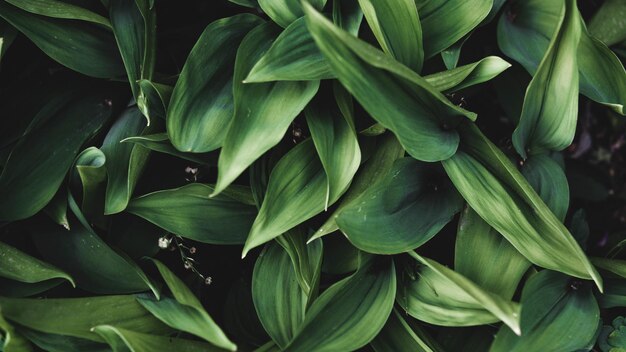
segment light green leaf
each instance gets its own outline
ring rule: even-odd
[[[327,195],[327,178],[312,141],[309,139],[302,142],[288,152],[276,165],[272,171],[264,200],[246,241],[242,255],[244,256],[252,249],[280,235],[290,229],[314,216],[324,210],[325,204],[333,204],[342,193],[331,194],[326,203]]]
[[[359,0],[359,4],[370,27],[373,33],[384,52],[388,53],[397,60],[417,73],[421,72],[424,59],[424,52],[422,44],[422,31],[416,5],[414,0]]]
[[[333,96],[323,90],[319,92],[317,97],[305,108],[306,120],[316,149],[327,176],[326,210],[331,198],[344,193],[349,186],[359,166],[361,159],[361,154],[354,126],[354,114],[352,100],[348,92],[336,83],[333,88]]]
[[[487,291],[462,275],[434,261],[420,256],[410,250],[409,255],[425,266],[420,268],[418,274],[410,274],[410,278],[405,279],[398,293],[397,299],[399,303],[408,314],[418,319],[435,325],[452,326],[468,326],[481,325],[496,322],[501,320],[519,334],[519,306],[514,302],[508,300],[494,293]]]
[[[140,94],[137,98],[137,105],[141,112],[147,117],[149,122],[154,117],[161,119],[166,119],[166,113],[170,100],[173,88],[173,87],[163,84],[158,83],[145,79],[138,80]]]
[[[490,225],[500,233],[521,253],[530,261],[537,265],[581,278],[594,280],[601,291],[602,279],[589,261],[576,241],[565,227],[554,215],[528,183],[523,176],[502,152],[494,145],[472,124],[462,128],[463,149],[450,159],[443,162],[444,168],[459,191],[473,209]]]
[[[236,58],[233,88],[235,109],[233,118],[225,138],[218,162],[218,176],[215,194],[220,193],[229,185],[248,167],[265,152],[279,143],[294,118],[300,113],[315,94],[319,86],[319,81],[258,83],[245,84],[242,82],[254,65],[268,49],[277,34],[275,26],[270,23],[266,23],[257,27],[246,36],[239,47]]]
[[[254,65],[245,79],[245,83],[267,82],[274,81],[298,81],[328,79],[334,77],[324,57],[317,47],[306,26],[306,22],[304,17],[296,20],[287,27],[276,39],[268,50]]]
[[[105,294],[114,294],[138,292],[149,290],[145,276],[132,260],[115,251],[90,229],[75,223],[70,230],[60,229],[48,232],[38,232],[33,235],[33,240],[37,248],[46,260],[67,272],[73,277],[78,287],[91,292]]]
[[[474,63],[466,65],[456,68],[432,74],[423,78],[436,89],[443,92],[448,92],[457,91],[467,87],[485,82],[490,80],[497,76],[511,66],[508,62],[496,56],[488,56]]]
[[[111,24],[108,19],[87,9],[72,4],[67,2],[56,0],[7,0],[5,1],[28,12],[48,17],[63,19],[80,20],[102,25],[107,28],[111,28]]]
[[[490,350],[491,352],[545,351],[574,351],[584,348],[594,336],[598,326],[600,311],[589,286],[571,279],[559,273],[544,270],[532,276],[526,284],[522,293],[522,303],[521,320],[522,336],[516,336],[505,325],[500,329]]]
[[[439,165],[426,164],[411,158],[397,159],[388,174],[379,182],[371,186],[348,206],[344,208],[338,213],[336,221],[340,229],[357,248],[367,252],[381,254],[397,254],[417,248],[435,236],[452,218],[462,207],[463,201],[452,184],[445,176]]]
[[[261,323],[274,342],[282,348],[286,347],[296,334],[304,319],[308,299],[307,294],[300,285],[289,255],[277,242],[269,242],[259,256],[255,264],[252,281],[252,295],[256,311]]]
[[[0,277],[6,278],[26,283],[35,283],[57,278],[64,279],[68,281],[75,287],[74,279],[66,273],[52,265],[31,256],[18,249],[1,242],[0,243]]]
[[[153,1],[139,0],[109,0],[109,13],[115,38],[125,66],[131,89],[136,100],[139,101],[140,91],[138,81],[142,79],[151,80],[156,60],[156,8]],[[146,116],[148,126],[151,120]]]
[[[522,255],[501,235],[488,224],[473,210],[467,205],[460,217],[455,245],[455,271],[464,276],[486,290],[500,296],[505,299],[512,299],[521,279],[530,266],[530,262]]]
[[[219,20],[208,25],[194,46],[173,89],[167,112],[167,131],[173,145],[179,150],[185,152],[207,152],[219,148],[222,144],[226,130],[233,117],[233,82],[239,82],[244,77],[233,77],[233,64],[237,50],[238,44],[251,29],[263,22],[259,17],[249,14],[243,14]]]
[[[531,155],[523,164],[521,168],[521,172],[536,192],[560,221],[564,221],[569,205],[569,191],[568,182],[563,168],[551,157],[545,154]]]
[[[430,345],[430,341],[425,339],[425,332],[416,324],[411,324],[394,308],[385,325],[379,334],[372,340],[371,345],[376,352],[390,352],[403,351],[428,352],[441,351],[441,349]]]
[[[105,205],[105,214],[109,215],[121,212],[125,209],[131,197],[140,175],[147,161],[150,151],[142,147],[127,143],[121,143],[121,141],[128,137],[138,135],[144,130],[146,123],[141,113],[138,108],[135,106],[126,109],[110,129],[107,134],[100,149],[106,157],[108,178],[107,183]]]
[[[518,0],[507,9],[501,17],[498,26],[498,41],[500,48],[505,54],[519,62],[526,70],[532,74],[536,71],[560,22],[564,0]],[[583,28],[578,46],[577,57],[579,73],[580,92],[593,100],[611,107],[619,113],[624,114],[623,107],[626,103],[626,71],[618,58],[607,46],[597,39],[589,35],[582,20],[581,15],[576,13]]]
[[[303,13],[301,1],[297,0],[258,0],[260,7],[274,22],[283,27],[288,27],[292,22],[301,17]],[[304,0],[306,1],[319,10],[322,10],[327,0]]]
[[[126,295],[124,296],[107,296],[76,298],[43,298],[29,299],[0,297],[0,306],[4,317],[9,320],[31,329],[46,333],[64,335],[102,342],[103,340],[99,335],[92,332],[91,328],[100,325],[112,325],[142,333],[165,334],[173,331],[163,324],[137,303],[134,296]]]
[[[317,44],[341,83],[346,87],[370,115],[382,125],[395,133],[400,142],[410,155],[419,160],[428,161],[437,161],[447,159],[455,153],[459,140],[458,133],[452,128],[466,117],[473,120],[476,116],[453,105],[421,77],[392,58],[335,26],[309,5],[304,3],[307,14],[307,25]]]
[[[3,331],[2,336],[0,348],[3,352],[27,352],[34,351],[30,343],[26,338],[16,331],[14,327],[7,321],[3,318],[1,306],[0,308],[0,331]]]
[[[204,184],[193,183],[179,188],[159,191],[147,194],[131,200],[126,211],[141,217],[168,231],[180,236],[206,243],[217,244],[240,244],[244,242],[257,212],[256,207],[242,203],[229,192],[210,198],[209,196],[215,188]]]
[[[578,109],[578,78],[577,49],[581,34],[581,26],[575,0],[567,0],[564,16],[558,27],[558,31],[552,39],[547,51],[527,89],[519,123],[513,134],[513,144],[518,153],[525,159],[531,154],[537,154],[547,151],[558,151],[562,150],[571,144],[575,134]]]
[[[619,0],[607,0],[602,5],[598,11],[594,15],[589,22],[589,30],[592,35],[602,41],[608,46],[610,46],[626,40],[626,31],[624,31],[626,14],[626,3]]]
[[[299,285],[308,297],[309,304],[317,297],[323,253],[323,246],[322,241],[313,241],[307,244],[307,230],[297,227],[276,238],[276,242],[282,246],[291,259]]]
[[[182,352],[225,351],[222,349],[216,348],[208,344],[186,339],[140,333],[124,329],[109,325],[100,325],[93,328],[93,331],[101,336],[110,345],[114,352],[166,352],[173,351]]]
[[[626,278],[626,260],[613,259],[605,258],[594,257],[590,259],[593,264],[599,268],[610,272],[623,278]]]
[[[175,299],[165,298],[160,300],[156,300],[146,295],[137,297],[138,302],[145,308],[166,324],[176,329],[184,331],[204,339],[214,345],[234,352],[238,347],[232,342],[231,342],[221,329],[213,320],[205,310],[200,302],[183,282],[170,271],[167,266],[155,259],[150,259],[156,266]]]
[[[40,126],[23,137],[14,148],[0,177],[0,220],[11,221],[30,217],[43,208],[53,197],[62,183],[75,158],[82,144],[99,130],[107,121],[111,114],[111,107],[105,103],[103,95],[93,95],[77,99],[62,108]],[[0,2],[0,13],[3,5]],[[52,148],[55,152],[49,153]]]
[[[492,7],[493,0],[429,0],[418,2],[418,8],[424,41],[424,47],[425,57],[429,58],[437,54],[443,50],[451,46],[481,23],[489,13]]]
[[[115,40],[111,32],[102,26],[87,22],[40,16],[22,10],[3,1],[0,5],[0,16],[20,31],[44,52],[54,60],[71,69],[86,75],[101,78],[117,77],[124,74],[124,66],[115,44]]]
[[[404,156],[405,152],[393,134],[387,134],[378,141],[377,147],[375,152],[357,173],[350,187],[334,212],[310,239],[312,241],[335,231],[339,229],[336,221],[339,214],[345,209],[354,205],[356,200],[373,185],[376,184],[386,176],[391,169],[395,160]]]
[[[188,153],[180,151],[174,147],[168,137],[167,133],[157,133],[155,134],[145,135],[125,138],[120,142],[123,143],[136,144],[150,150],[168,154],[171,155],[200,164],[207,164],[209,161],[209,153]]]
[[[237,4],[241,6],[252,8],[258,8],[258,1],[256,0],[228,0],[231,2]]]
[[[396,277],[393,262],[390,258],[370,256],[366,258],[356,273],[334,284],[321,294],[315,301],[307,312],[303,323],[297,334],[284,351],[344,351],[355,350],[370,342],[381,330],[391,312],[396,292]]]

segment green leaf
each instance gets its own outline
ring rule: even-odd
[[[283,27],[287,27],[298,18],[302,17],[303,13],[301,0],[258,0],[260,7],[274,22]],[[320,11],[324,6],[327,0],[305,0]]]
[[[377,147],[375,152],[357,173],[350,187],[333,213],[311,238],[310,242],[335,231],[339,229],[336,220],[341,211],[354,205],[356,200],[373,185],[381,181],[388,173],[397,159],[403,157],[405,152],[395,137],[391,134],[387,134],[378,141]]]
[[[200,164],[208,164],[210,154],[206,153],[199,153],[201,154],[181,152],[174,147],[168,137],[167,133],[157,133],[155,134],[145,135],[125,138],[120,142],[123,143],[136,144],[150,150],[159,152],[175,156],[179,158],[194,162]]]
[[[530,262],[522,255],[501,235],[488,224],[473,210],[468,205],[463,211],[460,216],[455,246],[455,271],[472,281],[485,290],[497,294],[505,299],[512,299],[520,281],[530,266]]]
[[[358,34],[363,17],[363,13],[357,0],[333,0],[332,11],[332,15],[333,21],[337,26],[356,36]]]
[[[415,0],[359,0],[359,4],[363,11],[365,17],[373,33],[384,52],[388,53],[397,60],[414,71],[419,73],[421,71],[424,59],[424,52],[422,44],[422,31]]]
[[[564,0],[551,0],[545,1],[529,0],[513,2],[500,19],[498,26],[498,43],[500,48],[505,54],[519,62],[532,75],[537,69],[561,20]],[[615,54],[605,44],[590,35],[581,22],[583,28],[578,46],[577,57],[579,73],[580,92],[593,100],[611,107],[619,113],[624,114],[623,107],[626,103],[626,72],[622,64]],[[583,21],[581,17],[577,12],[579,21]]]
[[[348,206],[342,209],[338,214],[336,221],[340,229],[357,248],[367,252],[381,254],[397,254],[417,248],[435,236],[452,218],[462,207],[463,201],[452,184],[444,175],[439,165],[426,164],[411,158],[397,159],[388,174],[379,182],[371,186]]]
[[[46,260],[62,269],[73,277],[78,287],[91,292],[105,294],[114,294],[138,292],[145,291],[149,289],[144,275],[134,262],[111,248],[99,237],[92,230],[78,224],[74,224],[71,230],[60,229],[48,232],[36,232],[32,237],[37,248]]]
[[[594,257],[590,259],[592,263],[599,268],[610,272],[623,278],[626,278],[626,260],[613,259],[605,258]]]
[[[103,217],[104,213],[104,204],[106,188],[107,171],[106,166],[106,156],[101,150],[95,147],[89,147],[81,152],[76,158],[73,169],[70,173],[70,187],[76,187],[82,190],[82,194],[81,209],[87,218],[95,220]],[[67,203],[67,195],[65,199]]]
[[[612,322],[610,326],[606,325],[602,327],[601,332],[598,338],[598,346],[602,352],[623,352],[626,348],[626,333],[625,320],[623,316],[617,316]]]
[[[26,283],[35,283],[57,278],[68,280],[75,288],[74,280],[71,276],[59,269],[45,262],[31,256],[18,249],[1,242],[0,243],[0,277],[6,278]]]
[[[296,334],[304,319],[308,299],[307,294],[300,285],[289,255],[277,242],[269,242],[259,256],[255,264],[252,281],[252,295],[256,311],[261,323],[274,342],[282,348],[286,347]]]
[[[14,327],[7,321],[3,318],[1,306],[0,309],[0,331],[3,331],[0,348],[4,352],[27,352],[34,351],[30,343],[26,338],[16,331]]]
[[[257,211],[255,207],[241,202],[229,192],[210,198],[209,196],[215,188],[204,184],[193,183],[179,188],[153,192],[131,200],[126,211],[141,217],[168,231],[180,236],[206,243],[217,244],[242,244],[245,240]]]
[[[335,26],[309,5],[304,3],[307,14],[307,25],[316,42],[339,80],[373,118],[396,134],[400,142],[410,155],[419,160],[428,161],[437,161],[446,159],[453,155],[458,147],[459,138],[457,131],[447,129],[461,122],[464,116],[472,120],[476,116],[453,105],[421,77],[392,58]]]
[[[151,80],[156,60],[156,8],[153,1],[143,0],[109,0],[109,12],[112,26],[116,41],[124,63],[131,89],[136,100],[139,101],[140,91],[138,81],[142,79]],[[151,120],[146,116],[148,126]]]
[[[222,144],[226,130],[233,117],[233,82],[239,82],[243,77],[233,78],[233,65],[237,51],[238,44],[250,30],[262,22],[259,17],[249,14],[243,14],[219,20],[208,25],[194,46],[173,89],[167,112],[167,131],[173,145],[179,150],[185,152],[207,152],[219,148]]]
[[[617,0],[607,0],[602,5],[598,11],[594,15],[589,22],[589,30],[592,35],[602,41],[608,46],[610,46],[626,40],[626,33],[624,29],[626,13],[626,5],[624,2]]]
[[[111,352],[111,351],[106,344],[80,338],[63,335],[43,333],[43,332],[25,328],[20,328],[19,332],[38,347],[46,351],[53,352]]]
[[[170,100],[173,89],[173,87],[163,84],[158,83],[145,79],[138,80],[138,83],[140,92],[137,98],[137,105],[141,112],[147,117],[149,122],[154,117],[165,120],[166,118],[166,113]]]
[[[392,310],[396,289],[396,281],[394,264],[390,258],[370,256],[366,258],[356,273],[334,284],[321,294],[315,301],[307,312],[303,323],[297,334],[284,351],[342,351],[355,350],[370,342],[381,330]]]
[[[47,17],[26,12],[3,1],[0,5],[0,16],[20,31],[45,53],[59,63],[71,69],[86,75],[101,78],[117,77],[124,74],[124,67],[116,46],[114,38],[110,31],[101,26],[88,22]]]
[[[410,278],[404,280],[398,292],[397,299],[399,303],[408,314],[418,319],[435,325],[452,326],[469,326],[480,325],[502,321],[519,334],[519,305],[496,294],[485,290],[464,276],[434,261],[420,256],[411,251],[410,255],[423,265],[416,276],[410,273]]]
[[[139,134],[144,130],[146,123],[141,113],[138,108],[135,106],[125,110],[122,114],[109,130],[100,149],[106,157],[107,161],[107,172],[108,176],[106,192],[105,207],[105,214],[109,215],[121,212],[126,208],[149,155],[149,150],[142,147],[127,143],[120,143],[126,138]]]
[[[289,151],[276,165],[272,171],[264,200],[258,215],[253,224],[245,244],[242,255],[245,256],[251,249],[271,240],[316,215],[325,209],[325,204],[333,204],[339,197],[341,193],[332,194],[327,198],[328,183],[327,178],[312,141],[308,138]]]
[[[522,336],[516,336],[505,325],[500,329],[490,350],[494,352],[504,351],[508,352],[541,350],[550,351],[574,351],[585,347],[595,334],[598,324],[600,311],[590,288],[559,273],[544,270],[532,276],[526,284],[522,293],[522,303],[521,320]]]
[[[50,202],[44,207],[43,212],[47,214],[54,222],[64,227],[65,228],[69,228],[69,222],[67,216],[67,189],[61,186]]]
[[[472,124],[462,128],[463,148],[455,156],[443,162],[444,169],[461,194],[469,204],[486,222],[500,233],[523,255],[534,264],[581,278],[594,280],[601,291],[602,279],[589,261],[576,241],[565,227],[554,215],[528,183],[523,176],[502,152],[494,145]]]
[[[274,81],[298,81],[328,79],[334,77],[324,57],[317,47],[306,26],[306,22],[304,17],[296,20],[287,27],[276,39],[267,51],[254,65],[245,79],[245,83],[267,82]]]
[[[276,238],[276,242],[280,244],[287,253],[291,259],[299,285],[308,297],[309,305],[317,296],[320,277],[320,273],[323,256],[323,246],[322,241],[313,241],[307,244],[307,232],[303,229],[298,227]]]
[[[170,333],[171,329],[163,324],[136,302],[134,296],[126,295],[124,296],[108,296],[77,298],[43,298],[29,299],[0,297],[0,306],[4,317],[27,328],[47,333],[71,336],[101,342],[104,340],[98,335],[91,332],[91,328],[100,325],[113,325],[135,331],[144,333],[163,334]]]
[[[563,169],[556,161],[546,154],[531,155],[523,164],[521,168],[521,173],[541,198],[560,221],[564,221],[569,205],[569,191],[568,182]]]
[[[108,19],[100,15],[82,7],[71,4],[63,1],[55,0],[7,0],[5,1],[25,11],[35,14],[54,18],[63,19],[80,20],[102,25],[107,28],[111,28],[111,24]]]
[[[186,339],[140,333],[110,325],[100,325],[93,328],[93,331],[101,336],[110,345],[114,352],[147,352],[151,351],[158,352],[167,352],[171,351],[190,352],[217,351],[225,351],[204,343]]]
[[[578,68],[576,54],[581,34],[581,26],[578,16],[578,11],[574,0],[567,0],[564,17],[558,27],[558,31],[552,39],[547,51],[527,89],[519,123],[513,134],[513,144],[518,153],[525,159],[530,154],[536,154],[548,151],[558,151],[562,150],[571,144],[575,134],[578,109]]]
[[[0,178],[0,212],[0,220],[9,221],[22,219],[32,216],[44,207],[53,197],[59,188],[72,164],[75,157],[84,141],[96,133],[107,121],[111,114],[111,107],[105,103],[103,96],[94,94],[74,101],[66,105],[51,118],[22,138],[14,148]],[[52,148],[55,153],[49,153]]]
[[[442,92],[451,92],[460,90],[467,87],[489,81],[507,69],[511,66],[508,62],[496,56],[488,56],[474,63],[466,65],[456,68],[432,74],[423,78],[436,89]]]
[[[151,259],[157,268],[174,298],[164,298],[160,300],[156,300],[149,296],[144,295],[136,297],[138,301],[145,308],[166,324],[176,329],[184,331],[204,339],[214,345],[231,351],[235,351],[237,346],[232,342],[228,338],[217,324],[213,320],[205,310],[200,302],[183,282],[170,271],[167,266],[155,259]]]
[[[257,27],[246,36],[239,47],[235,64],[234,81],[233,85],[235,110],[230,126],[224,140],[218,163],[218,177],[215,194],[221,192],[229,185],[248,167],[265,152],[279,143],[294,118],[300,113],[315,94],[319,86],[319,81],[258,83],[244,84],[243,81],[253,66],[269,48],[277,33],[275,26],[270,23],[266,23]],[[281,2],[272,0],[275,4]]]
[[[349,186],[359,166],[361,159],[361,154],[354,126],[354,114],[352,100],[348,92],[336,83],[333,88],[334,96],[321,91],[315,99],[305,109],[306,120],[316,149],[327,176],[326,209],[330,200],[331,195],[335,197],[344,193]],[[334,100],[335,104],[329,103]]]
[[[428,1],[418,1],[418,13],[419,13],[424,41],[424,47],[425,57],[429,58],[437,54],[443,50],[451,46],[481,23],[489,13],[492,7],[493,0],[428,0]]]
[[[379,334],[372,340],[371,345],[373,349],[377,352],[413,351],[418,352],[429,352],[440,351],[440,348],[431,346],[430,342],[424,338],[425,334],[417,324],[411,324],[394,308],[385,325]]]

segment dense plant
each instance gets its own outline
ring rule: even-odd
[[[624,105],[626,101],[626,2],[558,0],[189,0],[1,0],[0,5],[0,99],[3,112],[0,131],[0,351],[313,351],[625,351],[626,345],[623,310],[626,305],[626,189]]]

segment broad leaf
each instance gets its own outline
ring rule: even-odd
[[[388,53],[400,62],[418,73],[421,71],[424,58],[424,51],[422,45],[422,31],[415,0],[359,0],[360,7],[362,8],[364,15],[373,33],[384,52]]]
[[[303,15],[302,4],[300,0],[258,0],[261,9],[276,23],[283,27],[287,27],[295,20]],[[318,9],[321,10],[325,5],[327,0],[304,0],[309,2]]]
[[[521,253],[530,261],[537,265],[585,279],[593,279],[601,290],[602,280],[576,241],[565,227],[554,215],[507,157],[474,126],[465,126],[462,131],[463,147],[454,157],[443,162],[444,168],[459,191],[469,204],[485,221],[500,233]]]
[[[323,245],[322,241],[312,241],[307,243],[307,230],[298,227],[276,238],[276,242],[281,245],[290,257],[299,285],[308,297],[308,305],[317,297],[319,285],[321,267],[323,256]]]
[[[416,326],[418,324],[411,324],[394,308],[385,325],[381,331],[371,343],[372,348],[377,352],[413,351],[418,352],[428,352],[441,351],[438,347],[431,346],[430,341],[424,338],[425,334],[420,327]]]
[[[332,196],[344,193],[350,184],[359,166],[361,159],[361,154],[354,126],[354,111],[351,96],[337,83],[333,88],[334,95],[328,94],[323,90],[319,92],[317,97],[305,109],[306,120],[316,149],[327,176],[326,208]],[[328,103],[333,100],[335,104]]]
[[[333,78],[334,77],[324,57],[316,45],[307,28],[305,18],[303,17],[296,20],[287,27],[276,39],[269,49],[254,65],[245,79],[246,83],[277,81],[285,80],[290,81],[316,80]]]
[[[187,332],[204,339],[216,346],[232,351],[237,349],[235,344],[229,340],[225,334],[204,309],[201,303],[183,282],[177,277],[162,263],[155,259],[152,259],[167,286],[173,295],[174,299],[164,297],[160,300],[156,300],[151,297],[145,296],[138,296],[137,299],[140,304],[162,321],[173,328]]]
[[[371,186],[348,206],[342,209],[338,214],[336,221],[340,229],[356,247],[366,252],[382,254],[396,254],[414,249],[425,243],[440,231],[462,207],[463,201],[452,184],[445,176],[439,165],[432,165],[417,161],[411,158],[403,158],[395,161],[385,178]]]
[[[167,112],[167,131],[173,145],[179,150],[185,152],[206,152],[219,148],[222,144],[226,130],[232,118],[233,112],[233,65],[237,51],[238,44],[251,29],[263,22],[259,17],[249,14],[243,14],[216,21],[208,25],[194,46],[173,89]]]
[[[365,257],[364,262],[356,273],[334,284],[321,294],[315,301],[307,312],[305,319],[297,334],[284,351],[339,351],[356,350],[369,342],[380,332],[392,310],[396,289],[396,281],[394,265],[389,257]]]
[[[420,256],[411,251],[410,255],[423,265],[416,274],[411,274],[401,284],[397,298],[398,302],[408,314],[418,319],[435,325],[452,326],[468,326],[481,325],[496,322],[501,320],[519,334],[519,306],[515,303],[503,298],[497,294],[487,291],[462,275],[434,261]]]
[[[244,242],[257,212],[255,207],[243,203],[228,192],[214,197],[208,197],[214,191],[213,187],[203,184],[193,183],[179,188],[159,191],[147,194],[131,200],[126,211],[141,217],[174,234],[202,242],[214,244],[240,244]]]
[[[5,0],[9,3],[26,11],[31,13],[53,18],[79,20],[90,22],[101,25],[110,29],[111,24],[108,19],[96,13],[84,8],[71,3],[57,0]]]
[[[363,13],[357,0],[332,0],[332,15],[333,21],[337,26],[356,36],[358,34],[363,17]]]
[[[569,205],[569,189],[568,182],[563,169],[553,158],[545,154],[531,155],[523,164],[521,171],[524,176],[532,187],[560,221],[564,221]]]
[[[26,283],[35,283],[53,279],[63,279],[68,281],[75,287],[74,279],[66,273],[52,265],[31,256],[18,249],[1,242],[0,243],[0,277],[6,278]]]
[[[0,220],[11,221],[30,217],[43,208],[54,196],[64,179],[67,172],[70,168],[82,144],[105,124],[111,115],[111,108],[105,101],[103,95],[94,95],[77,99],[66,105],[51,118],[22,138],[14,148],[0,178]],[[50,149],[54,149],[54,153],[50,153]]]
[[[507,240],[489,225],[473,210],[468,205],[462,213],[459,222],[455,246],[455,270],[487,291],[500,295],[503,299],[511,299],[530,264]]]
[[[235,110],[230,126],[224,140],[218,163],[218,177],[215,194],[221,192],[229,185],[248,167],[265,152],[279,143],[294,118],[300,113],[315,94],[319,86],[319,81],[293,82],[256,83],[244,84],[243,81],[251,69],[267,50],[277,35],[277,29],[270,22],[257,27],[246,36],[239,47],[235,64],[234,81],[233,85]]]
[[[589,30],[593,36],[604,42],[608,47],[618,43],[626,40],[626,32],[623,30],[625,22],[624,18],[626,17],[626,4],[619,0],[607,0],[602,5],[598,11],[594,15],[589,22]]]
[[[121,212],[126,208],[139,178],[149,156],[149,151],[140,146],[128,143],[121,143],[121,141],[128,137],[138,135],[144,130],[146,123],[141,113],[137,107],[132,107],[125,110],[109,130],[100,149],[106,157],[107,161],[107,172],[108,176],[105,203],[105,214],[109,215]]]
[[[101,78],[107,78],[120,76],[124,74],[124,67],[116,46],[112,33],[103,27],[89,22],[62,19],[42,16],[27,12],[2,1],[0,5],[0,16],[20,31],[44,52],[59,63],[85,75]]]
[[[488,15],[492,7],[493,0],[422,0],[417,2],[424,40],[424,47],[425,57],[429,58],[437,54],[452,45],[480,24],[483,19]]]
[[[436,89],[443,92],[457,91],[467,87],[488,81],[497,76],[511,66],[508,62],[496,56],[488,56],[474,63],[429,75],[423,78]]]
[[[147,351],[162,352],[176,351],[184,352],[225,351],[222,349],[216,348],[208,344],[186,339],[140,333],[110,325],[100,325],[93,328],[93,331],[101,336],[111,347],[114,352],[149,352]]]
[[[530,155],[549,151],[558,151],[562,150],[571,144],[575,134],[578,109],[578,78],[577,49],[581,34],[581,26],[575,0],[567,0],[564,16],[533,78],[528,86],[519,123],[513,134],[513,144],[518,153],[525,159]]]
[[[338,79],[352,94],[373,118],[396,134],[400,142],[410,155],[419,160],[430,161],[445,160],[454,154],[458,146],[459,138],[458,133],[452,128],[466,118],[474,119],[475,115],[453,105],[421,77],[392,58],[337,27],[309,5],[304,3],[307,14],[307,25],[316,42]]]
[[[339,229],[336,222],[338,216],[342,210],[355,204],[355,201],[371,186],[381,181],[390,171],[395,160],[404,156],[405,152],[393,134],[388,134],[380,138],[375,152],[357,173],[350,187],[336,209],[324,224],[315,233],[311,238],[311,241],[315,239],[326,235]]]
[[[574,351],[584,348],[594,336],[598,325],[600,312],[590,287],[558,273],[545,270],[531,277],[522,292],[522,303],[521,320],[522,336],[517,336],[504,326],[499,331],[490,350],[494,352],[504,351],[509,352],[542,350],[549,351]]]
[[[104,341],[99,335],[90,330],[94,327],[100,325],[112,325],[142,333],[166,334],[173,331],[155,318],[138,303],[133,296],[101,296],[99,297],[71,298],[20,299],[0,297],[0,306],[4,317],[25,327],[45,333],[64,335],[81,338],[93,341]]]

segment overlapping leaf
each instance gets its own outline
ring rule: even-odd
[[[287,27],[294,21],[303,15],[301,1],[297,0],[258,0],[259,5],[264,12],[276,23],[283,27]],[[321,10],[325,5],[327,0],[304,0],[309,2],[318,9]]]
[[[16,248],[2,242],[0,242],[0,276],[5,278],[27,283],[35,283],[48,280],[61,279],[69,281],[73,285],[75,285],[73,278],[66,273],[52,265],[31,256]]]

